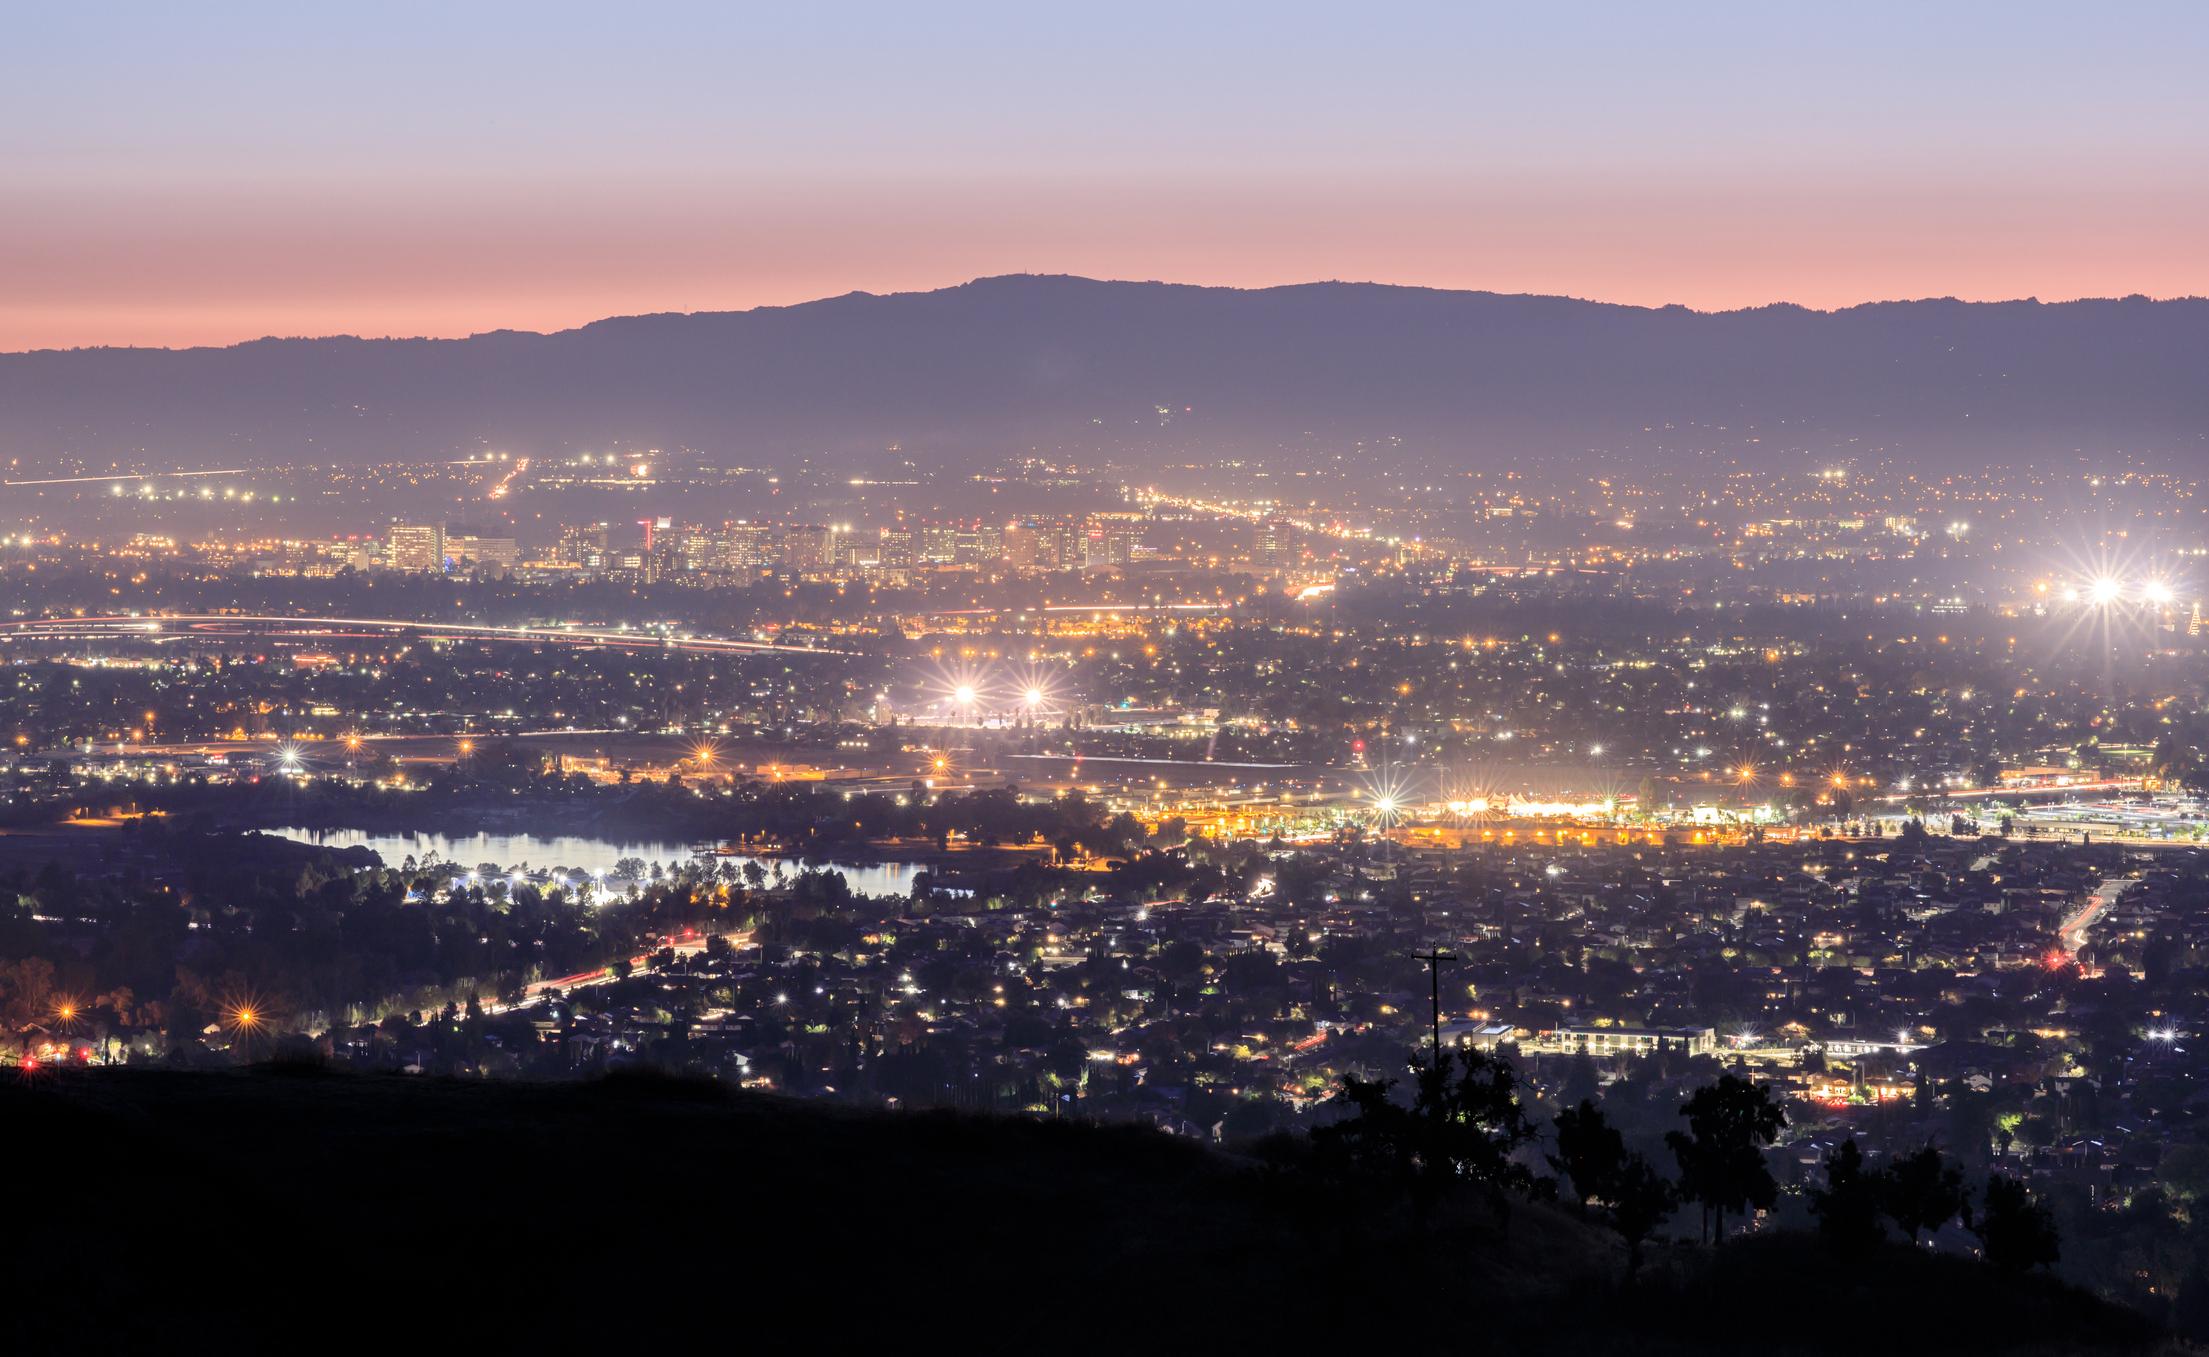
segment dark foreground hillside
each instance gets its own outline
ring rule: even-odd
[[[646,1077],[577,1084],[467,1083],[252,1069],[233,1073],[71,1072],[0,1084],[0,1122],[9,1132],[9,1325],[16,1351],[355,1349],[373,1341],[424,1351],[616,1344],[624,1351],[721,1349],[757,1341],[952,1343],[963,1349],[1190,1351],[1223,1343],[1382,1352],[1430,1339],[1456,1352],[2147,1352],[2160,1342],[2138,1319],[2040,1278],[2014,1281],[1978,1264],[1894,1251],[1863,1265],[1833,1263],[1809,1238],[1748,1239],[1719,1252],[1661,1251],[1631,1290],[1612,1242],[1556,1208],[1519,1205],[1502,1231],[1480,1210],[1438,1225],[1420,1246],[1397,1220],[1314,1183],[1145,1133],[947,1116],[864,1114]]]

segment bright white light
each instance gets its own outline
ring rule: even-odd
[[[955,703],[961,706],[970,706],[975,702],[977,695],[976,689],[972,686],[962,684],[955,688],[953,696]]]
[[[1045,695],[1041,687],[1029,687],[1024,694],[1025,704],[1031,707],[1040,705],[1045,700]]]
[[[1605,746],[1599,743],[1589,746],[1589,753],[1593,756],[1601,756],[1604,752]]]
[[[2087,601],[2097,606],[2107,606],[2117,601],[2121,594],[2121,583],[2112,577],[2101,577],[2090,582],[2086,592]]]
[[[2169,584],[2161,580],[2149,580],[2143,585],[2142,596],[2148,603],[2159,606],[2167,605],[2174,599],[2174,592]]]

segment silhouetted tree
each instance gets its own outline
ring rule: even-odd
[[[2197,1345],[2209,1339],[2209,1266],[2198,1260],[2182,1280],[2171,1313],[2172,1326],[2179,1336]]]
[[[1568,1108],[1554,1117],[1557,1151],[1548,1157],[1552,1167],[1571,1182],[1575,1204],[1583,1206],[1587,1200],[1611,1201],[1627,1154],[1620,1131],[1610,1125],[1602,1110],[1591,1099],[1582,1099],[1577,1106]]]
[[[1416,1151],[1410,1110],[1389,1097],[1393,1080],[1366,1080],[1346,1073],[1335,1101],[1351,1109],[1351,1115],[1313,1129],[1310,1136],[1322,1161],[1355,1174],[1390,1179],[1408,1186],[1416,1165]]]
[[[1881,1206],[1878,1175],[1865,1172],[1862,1155],[1852,1137],[1825,1159],[1826,1186],[1810,1191],[1809,1208],[1817,1219],[1821,1237],[1834,1248],[1852,1255],[1869,1251],[1883,1239],[1883,1228],[1879,1220]]]
[[[1355,1114],[1314,1130],[1311,1136],[1322,1158],[1350,1171],[1390,1179],[1410,1192],[1422,1226],[1431,1204],[1450,1186],[1461,1184],[1483,1188],[1500,1214],[1505,1210],[1505,1189],[1526,1190],[1533,1176],[1512,1156],[1536,1134],[1518,1099],[1516,1072],[1507,1060],[1470,1049],[1434,1064],[1414,1060],[1415,1095],[1408,1109],[1388,1096],[1394,1081],[1366,1081],[1347,1075],[1339,1097]]]
[[[1727,1073],[1714,1084],[1698,1089],[1680,1111],[1689,1121],[1689,1130],[1667,1132],[1666,1140],[1681,1167],[1680,1188],[1683,1195],[1702,1204],[1712,1224],[1712,1236],[1722,1240],[1726,1213],[1745,1214],[1750,1207],[1768,1209],[1776,1202],[1777,1186],[1763,1158],[1762,1148],[1772,1142],[1786,1123],[1785,1111],[1772,1099],[1768,1088]]]
[[[1628,1246],[1628,1277],[1635,1276],[1641,1264],[1643,1244],[1659,1225],[1672,1214],[1678,1203],[1678,1190],[1642,1155],[1635,1153],[1626,1156],[1617,1170],[1611,1187],[1610,1222]]]
[[[1516,1149],[1535,1138],[1535,1131],[1519,1101],[1516,1071],[1508,1060],[1479,1050],[1459,1050],[1454,1061],[1414,1062],[1418,1091],[1413,1110],[1429,1135],[1421,1154],[1429,1172],[1486,1186],[1494,1193],[1506,1187],[1524,1189],[1533,1175],[1512,1157]]]
[[[2033,1200],[2022,1181],[1996,1174],[1987,1180],[1982,1206],[1971,1226],[1981,1241],[1985,1260],[2007,1271],[2021,1272],[2040,1265],[2053,1265],[2058,1259],[2058,1236],[2050,1211]]]
[[[1914,1245],[1920,1232],[1933,1232],[1961,1213],[1968,1221],[1969,1197],[1960,1166],[1948,1160],[1929,1143],[1916,1152],[1894,1159],[1879,1176],[1879,1193],[1883,1209],[1904,1232],[1908,1241]]]

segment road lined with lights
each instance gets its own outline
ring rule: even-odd
[[[2073,952],[2081,950],[2086,944],[2088,931],[2110,907],[2114,905],[2124,892],[2142,879],[2138,873],[2128,876],[2108,879],[2102,882],[2081,909],[2063,922],[2058,934]]]
[[[197,478],[224,475],[244,475],[253,474],[249,469],[241,468],[207,470],[183,470],[149,473],[122,473],[0,481],[0,486],[15,487],[92,483],[142,481],[169,479]]]
[[[611,983],[620,978],[612,965],[567,976],[531,982],[524,987],[523,997],[513,1004],[499,1003],[483,1005],[487,1014],[496,1015],[532,1007],[542,1002],[553,992],[566,993],[575,989],[596,987]],[[663,945],[672,950],[678,959],[703,953],[709,943],[706,935],[693,934],[678,938],[665,938]],[[628,958],[631,968],[628,979],[651,974],[654,970],[647,954]],[[717,935],[727,939],[732,950],[740,950],[753,944],[753,934],[747,931]]]
[[[523,643],[676,650],[690,653],[761,652],[840,656],[854,653],[825,647],[774,642],[564,626],[520,627],[398,619],[232,614],[160,614],[0,620],[0,638],[39,640],[133,639],[145,640],[249,638],[343,640],[332,628],[362,628],[366,634],[418,635],[425,640],[484,640]]]

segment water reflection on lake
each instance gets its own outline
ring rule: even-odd
[[[552,836],[500,834],[448,835],[286,828],[269,831],[295,841],[333,848],[366,847],[377,853],[387,867],[399,867],[411,855],[418,863],[432,859],[472,868],[493,863],[501,872],[558,870],[614,876],[616,863],[632,858],[670,871],[694,859],[689,845],[675,842],[620,841],[583,836]],[[907,894],[918,865],[907,863],[875,863],[860,865],[835,864],[829,869],[843,873],[852,892],[870,895]],[[755,860],[772,876],[779,860],[787,875],[802,870],[795,860],[736,858],[715,859],[738,864]]]

